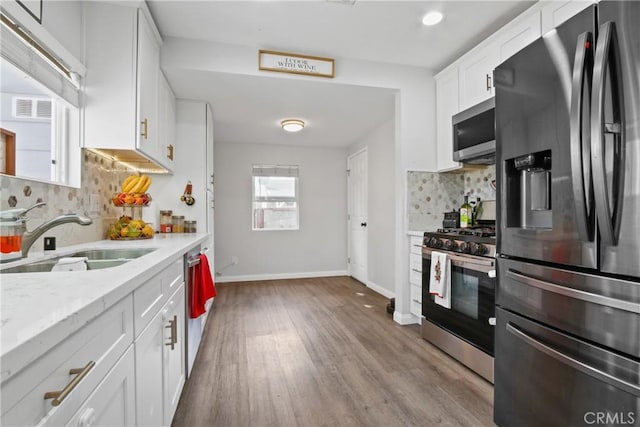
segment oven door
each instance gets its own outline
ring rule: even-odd
[[[447,253],[451,263],[451,309],[447,309],[435,303],[433,296],[429,294],[429,285],[431,266],[431,248],[423,248],[423,271],[422,281],[423,303],[423,315],[427,320],[448,331],[493,356],[494,352],[494,327],[489,322],[494,320],[495,306],[495,278],[489,277],[489,272],[495,270],[495,260],[491,259],[441,251]]]

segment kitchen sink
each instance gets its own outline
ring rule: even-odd
[[[11,273],[22,273],[45,272],[50,272],[57,263],[59,259],[49,260],[31,263],[0,270],[0,274]],[[125,263],[130,260],[119,259],[117,260],[90,260],[86,261],[88,270],[93,270],[114,267]]]
[[[141,257],[156,250],[156,248],[119,248],[117,249],[93,249],[76,252],[65,256],[66,257],[86,257],[90,260],[129,260]]]
[[[152,252],[157,248],[135,248],[123,249],[119,248],[117,249],[98,249],[86,250],[77,252],[46,260],[38,261],[0,270],[0,274],[13,273],[50,272],[60,259],[66,257],[86,257],[87,270],[93,270],[109,268],[118,266]]]

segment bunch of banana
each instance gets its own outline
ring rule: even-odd
[[[144,174],[139,176],[137,175],[131,175],[124,180],[122,184],[122,193],[146,193],[153,180],[148,176]]]

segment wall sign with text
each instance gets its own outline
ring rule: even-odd
[[[263,50],[259,50],[259,70],[264,70],[289,73],[308,75],[313,76],[333,78],[335,69],[335,59],[319,57]]]

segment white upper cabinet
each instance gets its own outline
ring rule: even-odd
[[[160,52],[161,38],[145,6],[138,8],[123,3],[87,2],[84,6],[85,30],[85,63],[87,67],[85,82],[85,130],[84,147],[97,149],[143,169],[156,169],[160,167],[170,171],[173,163],[167,157],[166,138],[159,137],[164,129],[159,122],[175,121],[175,107],[165,107],[165,102],[175,102],[173,95],[161,97],[162,91],[166,94],[165,81],[160,70]],[[167,111],[173,111],[173,119],[168,117]]]
[[[157,133],[158,141],[158,158],[162,158],[169,169],[174,170],[174,151],[176,140],[176,119],[177,111],[176,98],[170,86],[163,73],[159,72],[158,100],[158,117],[157,121],[158,125]]]
[[[445,171],[457,169],[461,167],[461,163],[453,161],[453,147],[452,116],[459,111],[458,86],[458,67],[453,67],[436,76],[436,112],[437,116],[436,120],[437,132],[437,167],[438,171]]]
[[[541,33],[544,34],[556,27],[594,3],[596,2],[592,0],[566,0],[564,1],[550,1],[543,3],[545,4],[541,11]]]
[[[493,86],[493,70],[498,63],[499,55],[496,44],[488,44],[473,50],[462,58],[458,64],[459,70],[460,110],[464,110],[489,98],[494,95]]]
[[[541,22],[539,13],[524,14],[517,18],[502,29],[497,35],[496,42],[498,50],[498,62],[496,66],[500,64],[541,36]]]

